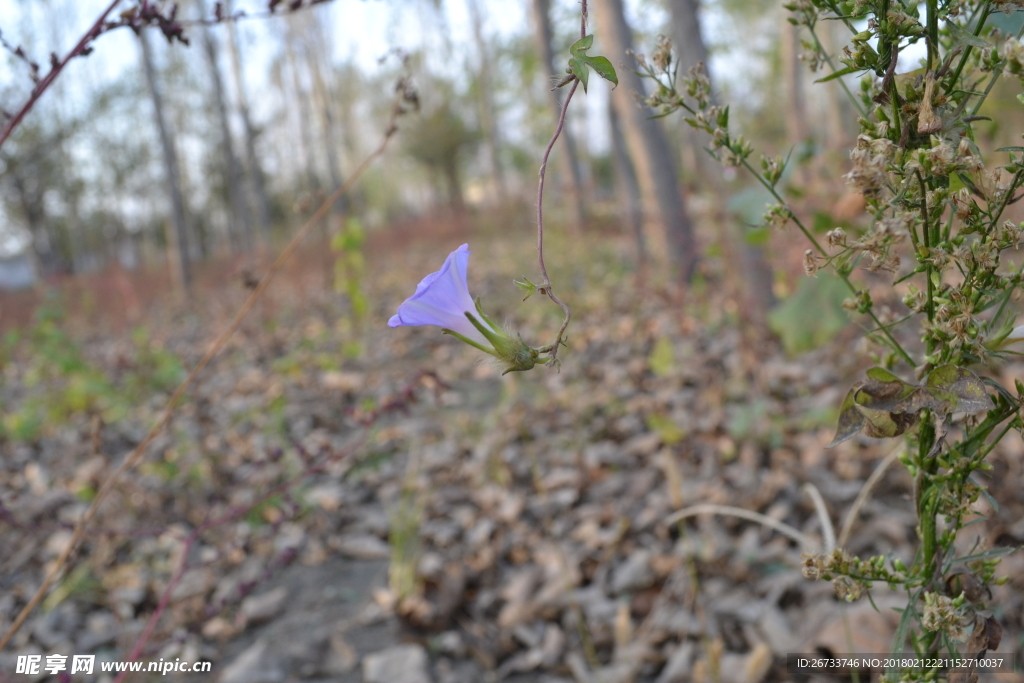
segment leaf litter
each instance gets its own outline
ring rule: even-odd
[[[0,672],[12,672],[17,654],[59,652],[125,658],[182,561],[185,569],[142,659],[211,659],[217,681],[321,680],[455,683],[497,680],[594,683],[783,681],[787,652],[886,652],[906,598],[879,586],[867,600],[843,608],[828,584],[801,577],[799,544],[752,521],[704,513],[673,523],[673,513],[696,504],[743,507],[822,541],[822,519],[801,487],[810,482],[821,492],[833,524],[844,516],[876,463],[892,446],[852,430],[844,443],[828,451],[844,388],[864,374],[846,336],[792,359],[773,341],[751,338],[725,313],[730,287],[709,288],[710,306],[681,303],[668,287],[638,295],[613,241],[582,259],[569,242],[552,248],[559,277],[575,282],[574,317],[563,368],[504,378],[451,340],[427,330],[337,332],[344,305],[314,301],[301,284],[270,299],[265,317],[248,323],[228,355],[212,363],[138,470],[105,505],[70,570],[0,658]],[[0,562],[0,626],[6,627],[33,592],[95,488],[140,437],[159,402],[128,419],[104,426],[78,415],[34,441],[0,443],[0,532],[6,552]],[[913,535],[912,482],[898,466],[891,468],[861,510],[846,548],[854,554],[893,553],[908,562]],[[986,483],[1001,509],[978,508],[990,521],[965,530],[965,551],[1024,542],[1018,481],[1024,462],[1024,444],[1012,439],[994,452],[995,475]],[[561,317],[542,304],[521,304],[509,283],[529,261],[529,252],[506,240],[492,237],[473,246],[497,266],[472,284],[543,339]],[[972,377],[942,377],[919,387],[869,374],[856,409],[877,409],[900,415],[894,401],[979,401]],[[341,453],[356,441],[362,415],[389,399],[422,368],[438,373],[417,390],[419,402],[376,423],[352,457],[328,458],[300,483],[260,502],[261,496],[326,454]],[[372,321],[384,321],[409,286],[408,277],[436,259],[427,249],[397,253],[368,294]],[[1005,644],[1020,640],[1023,590],[1019,557],[1005,559],[1011,580],[998,594]],[[188,361],[202,352],[202,333],[166,334],[166,346]],[[191,546],[184,542],[190,531],[227,510],[247,508],[238,520],[210,528]],[[7,366],[4,399],[22,392],[22,377]],[[90,348],[95,357],[113,357],[117,340],[97,339]],[[361,340],[362,354],[350,353],[352,336]],[[894,382],[898,398],[880,396]]]

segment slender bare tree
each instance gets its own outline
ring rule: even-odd
[[[225,178],[229,204],[228,223],[228,235],[233,250],[248,250],[252,247],[251,230],[251,220],[244,192],[242,168],[236,154],[229,121],[225,90],[218,61],[218,47],[212,30],[208,26],[202,33],[202,42],[213,90],[216,111],[221,137],[221,151],[225,168]]]
[[[730,232],[743,267],[744,283],[744,318],[762,324],[765,320],[765,314],[775,303],[773,291],[773,272],[766,260],[763,249],[748,242],[742,226],[731,221],[733,227]],[[684,73],[700,63],[704,64],[708,77],[713,78],[709,66],[709,55],[700,21],[699,0],[669,0],[673,37],[680,72]],[[688,145],[693,156],[693,162],[703,178],[719,178],[716,162],[702,151],[704,141],[696,131],[686,127]],[[713,186],[720,184],[712,182]]]
[[[250,114],[247,91],[241,69],[242,59],[240,42],[235,22],[228,22],[229,42],[233,77],[238,105],[239,114],[242,120],[245,137],[246,165],[246,173],[252,198],[255,202],[256,214],[264,238],[269,238],[271,227],[271,217],[270,202],[259,157],[256,150],[256,133]],[[228,0],[226,8],[229,15],[231,11],[231,4]]]
[[[157,79],[152,50],[147,37],[147,31],[141,31],[139,35],[140,51],[143,69],[154,112],[154,122],[157,127],[160,141],[165,177],[171,210],[171,220],[167,230],[168,238],[168,248],[174,276],[183,291],[188,292],[191,286],[191,276],[189,263],[188,232],[186,209],[181,187],[179,164],[173,134],[166,119],[164,102]]]
[[[619,206],[619,218],[634,236],[639,267],[642,271],[647,259],[640,192],[635,169],[627,147],[620,120],[612,101],[609,98],[608,109],[609,123],[615,178],[615,182]]]
[[[641,189],[649,204],[653,206],[663,229],[672,262],[681,280],[688,281],[694,273],[698,258],[692,227],[681,195],[671,149],[665,133],[649,108],[637,106],[636,94],[644,95],[644,86],[640,77],[629,67],[619,67],[617,71],[620,85],[612,92],[613,104],[623,124],[627,144],[636,163]],[[595,14],[599,37],[605,45],[605,53],[613,63],[620,63],[632,49],[632,34],[625,17],[622,0],[595,0]]]
[[[301,48],[312,89],[309,106],[317,120],[331,186],[336,188],[342,184],[343,179],[339,163],[339,154],[340,146],[335,122],[337,117],[334,111],[335,98],[332,86],[325,75],[331,73],[329,61],[330,47],[323,27],[314,13],[289,18],[289,27],[288,36]],[[333,208],[336,216],[347,211],[347,200],[343,195],[335,204]]]

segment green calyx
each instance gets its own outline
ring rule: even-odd
[[[465,312],[467,319],[487,340],[492,346],[489,348],[445,327],[442,331],[496,358],[504,367],[503,375],[510,372],[525,371],[532,369],[538,361],[540,351],[529,346],[519,334],[511,335],[503,331],[483,312],[478,297],[475,301],[478,317],[469,311]]]

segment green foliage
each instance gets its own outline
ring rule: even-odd
[[[67,599],[74,599],[79,601],[100,604],[103,592],[102,585],[93,572],[90,564],[84,563],[74,568],[52,591],[43,602],[42,607],[44,611],[49,611],[55,608]]]
[[[652,413],[647,419],[647,425],[651,430],[659,435],[663,444],[671,446],[681,442],[686,438],[687,434],[685,430],[680,427],[668,416],[656,413]]]
[[[666,377],[672,373],[674,366],[674,353],[672,343],[670,339],[666,337],[659,337],[650,353],[648,357],[648,366],[652,372],[658,377]]]
[[[152,343],[146,330],[139,327],[134,333],[134,355],[128,368],[113,377],[86,357],[79,345],[63,327],[63,311],[58,303],[51,301],[39,309],[34,325],[24,333],[5,335],[2,354],[10,363],[16,360],[23,371],[23,383],[28,392],[19,400],[3,406],[0,416],[0,437],[23,441],[32,441],[76,416],[99,415],[106,423],[114,423],[133,415],[155,391],[168,391],[177,385],[183,374],[183,366],[174,355]]]
[[[481,137],[480,131],[469,127],[455,106],[455,97],[446,97],[432,110],[418,117],[403,127],[403,139],[407,154],[427,169],[435,181],[443,180],[446,184],[450,202],[453,208],[460,208],[463,202],[461,184],[464,157],[476,146]],[[442,91],[451,89],[438,84]]]
[[[811,69],[828,68],[821,81],[838,81],[859,113],[860,132],[845,179],[866,201],[871,227],[850,235],[820,216],[809,225],[798,217],[777,187],[789,160],[762,158],[760,171],[750,163],[753,146],[730,130],[728,108],[711,104],[709,79],[697,68],[679,80],[664,56],[640,66],[658,85],[648,103],[663,115],[682,109],[689,125],[710,135],[709,153],[726,164],[747,169],[775,201],[763,218],[774,227],[793,222],[810,242],[803,264],[807,276],[831,266],[839,280],[805,279],[799,292],[771,315],[771,324],[790,351],[808,346],[804,323],[824,317],[819,292],[837,300],[843,287],[853,294],[843,305],[870,317],[869,340],[889,351],[845,397],[833,446],[861,432],[880,439],[904,435],[908,449],[902,461],[914,479],[920,550],[911,568],[890,557],[853,558],[843,550],[805,557],[804,576],[831,580],[839,598],[856,601],[877,582],[906,589],[909,599],[894,641],[894,652],[902,652],[908,639],[917,653],[933,657],[956,649],[951,644],[969,624],[984,636],[989,627],[987,584],[995,582],[995,557],[954,573],[953,566],[975,558],[956,558],[955,540],[982,489],[973,475],[992,466],[984,460],[1006,432],[1023,428],[1024,385],[1018,383],[1016,396],[992,378],[982,380],[969,368],[983,368],[1002,358],[1007,346],[1024,340],[1024,327],[1016,328],[1010,300],[1022,284],[1024,269],[1003,263],[1004,253],[1018,246],[1024,226],[1003,218],[1024,182],[1024,150],[1006,146],[987,159],[977,144],[979,111],[999,78],[1008,74],[1024,86],[1024,22],[1019,11],[1010,15],[1013,26],[998,11],[1012,5],[988,0],[897,2],[889,0],[799,0],[789,3],[790,22],[807,30]],[[904,288],[905,315],[883,324],[875,310],[873,294],[850,279],[857,268],[893,273],[888,301],[898,298],[896,286]],[[852,34],[836,65],[818,41],[816,27],[824,19],[843,23]],[[928,47],[922,70],[895,75],[899,51],[918,42]],[[937,680],[938,669],[889,670],[885,681]],[[999,636],[968,641],[969,655],[998,647]],[[903,331],[914,320],[923,350],[914,350]],[[900,365],[925,383],[909,384],[890,371]],[[862,73],[858,95],[852,93],[843,76]],[[954,590],[968,581],[976,590]],[[991,634],[1002,633],[993,620]],[[824,244],[815,236],[826,229]]]
[[[979,377],[967,370],[950,364],[935,369],[928,375],[925,385],[919,386],[906,383],[885,369],[876,367],[867,371],[867,380],[854,386],[847,395],[840,409],[839,424],[836,435],[829,448],[852,437],[862,429],[870,436],[881,438],[897,436],[916,424],[920,411],[927,409],[944,415],[956,412],[976,412],[995,408]]]
[[[780,338],[787,353],[794,355],[823,346],[850,323],[843,304],[847,291],[841,279],[825,274],[821,274],[815,279],[802,279],[798,285],[797,291],[780,304],[768,314],[768,326]]]
[[[356,217],[350,217],[345,222],[343,227],[331,238],[331,249],[336,253],[334,271],[334,287],[336,292],[345,294],[349,301],[353,323],[358,327],[364,321],[368,307],[368,301],[363,291],[363,281],[365,274],[365,261],[363,250],[365,235],[362,225]]]
[[[599,76],[617,86],[618,80],[613,66],[607,58],[600,56],[589,56],[585,53],[593,46],[593,35],[588,35],[575,42],[570,48],[571,57],[569,61],[568,72],[579,80],[583,86],[585,92],[587,91],[589,74],[589,69],[593,69]]]
[[[402,496],[391,517],[391,529],[389,535],[389,544],[391,548],[391,555],[388,573],[390,589],[400,601],[420,593],[422,586],[416,571],[421,552],[421,547],[419,530],[424,517],[424,503],[416,493],[415,487],[409,486],[403,488]]]

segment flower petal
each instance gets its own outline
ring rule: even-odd
[[[462,312],[457,312],[436,307],[422,301],[417,301],[409,299],[400,306],[396,318],[400,319],[400,325],[410,326],[433,325],[452,330],[487,347],[492,345],[471,323]]]
[[[475,312],[475,304],[469,292],[466,280],[469,254],[468,244],[464,244],[449,255],[439,271],[428,275],[419,283],[413,296],[409,298],[399,307],[397,315],[393,316],[388,323],[390,327],[407,326],[434,325],[452,330],[485,346],[491,345],[466,317],[465,312]]]

